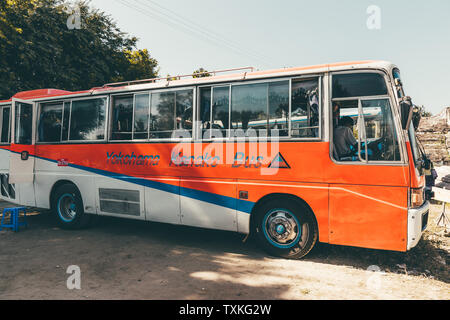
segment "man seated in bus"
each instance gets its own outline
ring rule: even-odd
[[[353,134],[354,121],[351,117],[345,116],[340,119],[338,127],[334,129],[334,147],[337,154],[340,160],[341,159],[346,157],[350,157],[354,154],[353,150],[357,150],[356,149],[357,142]]]

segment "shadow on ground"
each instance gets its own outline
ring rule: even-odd
[[[336,266],[331,272],[350,269],[365,270],[372,265],[377,265],[385,273],[404,273],[419,277],[426,276],[450,284],[447,266],[436,260],[438,256],[448,263],[448,252],[439,248],[432,240],[425,239],[412,251],[404,253],[319,244],[301,261],[288,261],[267,256],[252,238],[243,244],[243,236],[235,233],[114,218],[102,217],[91,229],[70,231],[59,229],[50,214],[45,212],[28,218],[31,227],[16,234],[10,231],[0,231],[0,265],[0,298],[26,297],[33,299],[71,299],[75,298],[116,299],[282,299],[293,296],[309,299],[309,293],[328,266]],[[66,286],[66,268],[70,265],[79,265],[83,273],[83,290],[69,293]],[[356,287],[356,294],[365,290],[360,281],[347,285]],[[324,290],[331,290],[332,280],[324,281]],[[341,294],[337,292],[328,297],[339,299]],[[294,279],[303,285],[293,286]],[[347,290],[346,285],[342,285],[342,290]]]

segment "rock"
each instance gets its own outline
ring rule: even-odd
[[[443,109],[441,113],[435,116],[422,118],[417,133],[417,137],[422,144],[428,156],[433,163],[438,166],[441,165],[446,165],[450,164],[450,107]]]
[[[444,265],[446,265],[446,262],[444,258],[440,256],[437,256],[435,259],[436,261]]]

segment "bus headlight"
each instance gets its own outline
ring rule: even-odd
[[[424,196],[424,188],[410,188],[410,207],[413,208],[417,208],[421,206],[424,202],[425,201]]]

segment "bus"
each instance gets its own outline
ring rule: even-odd
[[[71,92],[57,89],[42,89],[17,93],[10,100],[0,101],[0,165],[1,199],[21,205],[51,210],[61,228],[74,229],[88,226],[96,216],[110,216],[229,231],[254,236],[269,254],[297,260],[309,253],[317,242],[358,247],[405,252],[416,246],[427,226],[429,206],[424,190],[425,184],[423,155],[418,147],[414,126],[411,122],[413,104],[405,94],[398,67],[387,61],[357,61],[262,71],[247,68],[213,72],[207,77],[182,76],[114,83],[84,91]],[[339,154],[335,145],[344,118],[352,118],[353,125],[347,126],[355,142],[350,146],[351,154]]]

